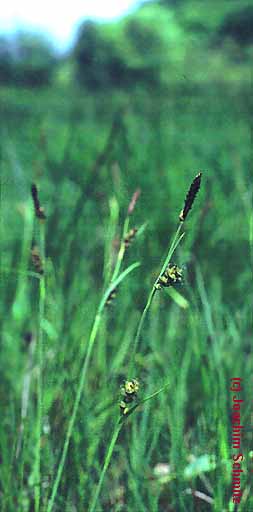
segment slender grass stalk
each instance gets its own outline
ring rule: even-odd
[[[123,423],[119,417],[115,425],[115,426],[110,443],[108,447],[107,453],[105,459],[105,460],[102,471],[101,472],[98,484],[90,506],[88,510],[88,512],[95,512],[98,500],[104,480],[105,475],[110,463],[114,448],[118,438],[121,429],[123,425]]]
[[[28,354],[28,358],[26,366],[26,370],[24,375],[23,382],[21,400],[21,415],[19,431],[16,447],[15,458],[18,459],[21,449],[25,432],[25,429],[28,411],[31,383],[32,376],[32,372],[34,365],[34,354],[36,346],[35,338],[32,338],[29,345]],[[22,457],[21,464],[21,468],[23,469],[24,460]]]
[[[128,231],[129,225],[129,216],[128,214],[124,222],[122,238],[121,239],[120,248],[118,254],[116,263],[111,280],[113,282],[117,277],[119,273],[122,262],[124,257],[125,251],[125,237]]]
[[[82,366],[76,395],[73,408],[67,430],[62,452],[52,489],[52,493],[48,503],[47,512],[51,512],[53,508],[56,496],[60,482],[66,458],[70,441],[73,431],[78,409],[84,388],[87,372],[89,365],[93,348],[96,338],[105,304],[110,294],[126,276],[140,265],[137,261],[125,269],[111,284],[107,289],[104,294],[99,305],[91,331],[87,345],[87,351]]]
[[[1,268],[2,273],[7,274],[19,275],[25,277],[32,277],[36,278],[40,280],[41,278],[41,274],[31,271],[22,271],[5,267],[7,268]]]
[[[28,296],[27,291],[28,275],[27,268],[29,263],[30,257],[30,250],[32,238],[33,227],[34,219],[32,210],[27,203],[24,209],[24,227],[22,243],[21,253],[19,261],[18,268],[14,270],[13,266],[5,268],[2,267],[1,270],[4,273],[10,273],[18,275],[17,286],[15,296],[13,301],[12,312],[14,316],[16,325],[23,325],[23,315],[24,311],[27,307],[27,298]]]
[[[134,208],[140,192],[136,191],[133,196],[128,208],[128,213],[124,222],[123,233],[121,244],[111,281],[111,283],[105,292],[100,302],[88,342],[86,354],[81,371],[78,388],[64,443],[63,449],[48,505],[47,512],[51,512],[53,507],[64,466],[69,444],[73,429],[81,397],[84,387],[86,375],[99,326],[103,310],[110,295],[124,278],[130,272],[140,264],[136,262],[130,266],[118,276],[125,251],[125,237],[127,233],[129,225],[129,218]],[[200,185],[200,181],[201,175],[198,175],[197,190],[193,189],[193,185],[196,181],[196,177],[190,188],[185,201],[185,205],[179,217],[180,222],[171,243],[166,257],[158,277],[155,281],[140,319],[134,342],[130,367],[132,369],[144,321],[157,289],[157,283],[164,272],[173,254],[184,235],[180,233],[184,221],[191,207]],[[109,465],[112,455],[123,421],[140,404],[137,404],[117,421],[108,450],[105,461],[96,492],[91,505],[90,512],[94,512],[106,471]],[[148,397],[144,401],[152,398],[165,389],[166,385],[159,390]]]
[[[123,227],[123,231],[121,240],[120,247],[118,254],[117,259],[111,281],[114,281],[117,277],[119,273],[120,269],[124,256],[126,248],[126,237],[128,232],[130,220],[130,216],[131,216],[136,206],[136,204],[140,195],[141,191],[140,189],[137,189],[134,193],[128,206],[127,214],[124,223]]]
[[[159,389],[130,408],[126,415],[119,417],[116,423],[106,456],[102,471],[100,477],[93,499],[89,508],[89,512],[95,512],[105,475],[110,463],[115,445],[119,434],[125,420],[131,414],[142,404],[155,397],[167,388],[171,383],[167,383]],[[152,303],[154,297],[157,290],[156,285],[166,268],[173,254],[184,235],[185,234],[180,234],[182,227],[182,222],[178,226],[178,227],[171,243],[166,257],[158,277],[153,285],[139,322],[136,334],[130,363],[130,370],[129,374],[130,376],[133,369],[135,355],[137,351],[139,341],[143,325],[148,311]]]
[[[37,346],[38,375],[37,386],[37,414],[36,437],[35,466],[35,512],[39,512],[40,508],[40,484],[37,482],[41,482],[41,439],[43,415],[43,375],[42,377],[43,369],[43,324],[45,308],[46,289],[45,284],[45,275],[43,274],[40,279],[39,284],[39,322]],[[42,261],[45,262],[45,235],[44,226],[41,222],[39,231],[40,235],[40,253]]]
[[[106,236],[106,240],[104,254],[104,260],[103,277],[105,290],[107,286],[111,276],[113,264],[113,256],[112,245],[114,240],[116,236],[116,232],[118,224],[119,212],[119,205],[115,197],[112,197],[109,201],[109,206],[110,214],[108,226]]]
[[[167,255],[162,266],[159,274],[153,285],[150,293],[148,297],[147,302],[143,310],[137,329],[135,338],[133,344],[133,348],[131,353],[131,357],[129,367],[129,376],[131,377],[133,372],[134,366],[134,359],[137,352],[139,342],[144,322],[149,309],[152,303],[154,297],[157,290],[156,285],[169,263],[173,254],[184,235],[185,234],[180,234],[183,224],[184,223],[180,223],[169,247]]]
[[[90,506],[87,512],[95,512],[97,504],[100,494],[104,480],[106,472],[109,466],[112,457],[113,451],[119,435],[120,431],[128,416],[131,414],[141,405],[160,394],[163,391],[171,384],[167,383],[159,389],[136,404],[129,410],[125,416],[121,416],[117,419],[108,449],[106,455],[103,467],[100,476],[98,484]]]
[[[253,269],[253,215],[251,212],[249,219],[249,242],[250,256],[250,260],[252,264],[251,267]],[[251,271],[253,272],[253,270]]]

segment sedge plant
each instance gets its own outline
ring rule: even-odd
[[[34,468],[35,490],[35,512],[39,512],[40,508],[40,502],[41,460],[41,437],[42,433],[43,411],[43,352],[43,325],[45,309],[46,290],[44,266],[45,260],[45,224],[46,216],[43,208],[40,203],[37,186],[32,184],[31,189],[31,193],[33,201],[35,216],[39,223],[39,245],[34,245],[31,252],[33,264],[36,271],[40,277],[39,282],[39,321],[38,328],[37,351],[38,374],[37,387],[37,411],[35,457]]]
[[[88,341],[84,340],[83,341],[82,345],[87,343],[87,347],[80,373],[77,390],[71,415],[69,421],[59,463],[57,469],[55,478],[53,482],[52,490],[47,507],[47,512],[51,512],[53,509],[64,467],[70,442],[73,432],[78,410],[82,395],[84,391],[88,370],[95,342],[101,322],[104,310],[113,298],[120,283],[134,270],[141,264],[138,261],[130,265],[120,273],[121,266],[125,252],[126,246],[126,239],[128,231],[130,215],[133,211],[140,193],[138,189],[134,194],[128,208],[127,215],[124,223],[122,239],[115,266],[111,278],[102,295],[89,336]]]
[[[125,381],[121,388],[122,399],[120,403],[120,414],[116,421],[112,436],[108,448],[103,466],[98,483],[89,508],[89,512],[96,512],[98,502],[105,476],[110,463],[119,434],[127,418],[141,405],[157,396],[167,388],[169,387],[170,383],[166,383],[159,389],[143,399],[138,401],[139,383],[137,379],[131,377],[133,373],[135,361],[134,361],[137,351],[145,319],[150,308],[156,292],[163,287],[170,286],[181,280],[181,269],[175,265],[169,266],[172,256],[183,237],[185,233],[181,233],[184,222],[192,206],[200,187],[202,174],[200,171],[194,179],[188,191],[185,199],[184,206],[179,215],[179,223],[174,236],[169,246],[166,258],[163,263],[159,274],[154,283],[148,296],[147,301],[140,318],[133,343],[133,347],[129,367],[129,379]]]

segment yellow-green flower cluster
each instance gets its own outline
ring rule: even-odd
[[[164,273],[161,275],[157,281],[156,285],[156,289],[160,289],[163,287],[167,287],[175,285],[182,283],[183,273],[183,271],[178,265],[174,264],[169,264],[166,269]]]
[[[139,381],[136,379],[130,379],[132,380],[127,380],[122,384],[121,389],[121,395],[122,399],[120,402],[120,407],[121,413],[125,415],[128,413],[129,409],[129,404],[133,403],[136,400],[139,389]]]

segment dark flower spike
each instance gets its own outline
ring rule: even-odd
[[[135,207],[137,201],[140,195],[141,191],[140,189],[137,189],[134,193],[128,207],[128,215],[131,215]]]
[[[44,208],[42,206],[41,208],[40,202],[38,196],[38,190],[36,185],[34,184],[32,184],[31,189],[31,193],[34,205],[34,208],[36,217],[40,219],[41,220],[45,220],[46,218],[46,216],[44,212]]]
[[[184,207],[180,213],[179,218],[180,222],[184,222],[192,206],[200,187],[202,174],[200,171],[194,179],[190,187],[186,196],[185,201]]]

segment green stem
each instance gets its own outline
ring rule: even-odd
[[[104,294],[99,305],[98,309],[92,328],[87,346],[87,350],[81,370],[78,387],[73,408],[67,430],[62,452],[55,479],[53,484],[52,493],[48,503],[47,512],[51,512],[53,508],[55,499],[61,478],[68,450],[70,440],[72,435],[77,413],[84,387],[87,373],[92,353],[92,351],[96,338],[101,319],[102,313],[106,303],[107,299],[114,288],[133,270],[139,266],[139,263],[134,263],[121,273],[113,283],[108,288]]]
[[[125,252],[125,244],[124,240],[126,235],[128,231],[129,223],[129,216],[127,216],[125,220],[123,228],[123,232],[121,241],[120,248],[118,254],[116,263],[111,280],[112,283],[115,279],[116,279],[118,275],[120,270],[121,264],[123,260]]]
[[[1,272],[6,274],[10,274],[19,275],[25,277],[33,277],[40,280],[41,278],[42,280],[42,275],[32,271],[19,271],[21,270],[12,269],[5,267],[7,268],[1,268]]]
[[[105,460],[102,471],[100,475],[99,481],[94,495],[90,506],[88,510],[90,512],[95,512],[97,503],[101,490],[106,472],[110,463],[114,448],[120,431],[122,427],[123,423],[120,418],[119,418],[116,423],[110,443],[107,452]]]
[[[153,285],[146,304],[142,313],[137,329],[136,335],[133,344],[133,348],[131,353],[131,357],[129,365],[129,378],[131,378],[133,373],[134,367],[134,361],[137,351],[142,330],[145,319],[149,309],[150,308],[157,289],[156,285],[168,265],[173,254],[184,235],[183,234],[179,235],[182,228],[182,222],[180,222],[171,243],[166,257],[160,271],[159,275],[155,281]]]
[[[128,417],[130,415],[139,407],[146,402],[155,397],[165,390],[166,388],[170,386],[170,382],[168,382],[156,391],[154,392],[150,395],[146,397],[137,403],[132,407],[130,408],[124,418],[124,419]]]
[[[138,405],[140,405],[146,402],[155,397],[165,390],[166,388],[170,386],[170,382],[167,382],[167,383],[163,385],[163,386],[153,393],[147,397],[142,400]]]
[[[173,254],[184,235],[185,234],[180,235],[180,232],[184,223],[180,222],[177,229],[174,237],[171,244],[166,257],[160,273],[156,281],[157,282],[164,272],[170,261]]]
[[[169,387],[170,383],[166,383],[166,384],[156,391],[136,404],[135,406],[131,408],[125,417],[120,417],[117,421],[113,433],[107,452],[105,460],[98,484],[90,506],[87,512],[95,512],[98,500],[104,480],[105,475],[110,463],[115,445],[118,438],[119,433],[124,423],[129,415],[134,412],[134,410],[142,404],[155,397],[163,391],[168,387]]]
[[[113,255],[114,251],[112,251],[113,242],[115,239],[118,222],[119,212],[119,206],[117,201],[115,197],[112,197],[109,201],[110,216],[109,221],[108,227],[106,233],[105,245],[104,258],[104,266],[103,271],[104,285],[106,289],[112,273],[113,265]]]
[[[39,323],[37,347],[38,367],[37,397],[37,420],[36,443],[35,466],[35,512],[39,512],[40,508],[40,484],[37,482],[41,482],[41,437],[42,433],[43,411],[43,379],[42,375],[43,369],[43,324],[45,309],[45,299],[46,295],[45,280],[44,274],[39,281]],[[45,264],[45,240],[44,225],[40,224],[40,255],[44,266]]]
[[[141,316],[138,326],[135,338],[133,344],[133,349],[131,353],[131,357],[129,367],[129,377],[130,379],[133,375],[134,366],[134,359],[137,352],[137,348],[138,346],[141,333],[146,316],[149,309],[152,303],[155,294],[157,290],[156,289],[154,285],[149,295],[148,299]]]
[[[88,512],[95,512],[98,500],[101,490],[106,472],[110,463],[114,448],[120,431],[124,422],[129,415],[134,412],[137,407],[156,396],[166,389],[171,383],[167,383],[158,390],[139,402],[129,410],[125,417],[120,417],[117,422],[108,449],[103,467],[97,487]],[[154,284],[148,297],[148,299],[141,316],[134,341],[132,353],[129,368],[129,372],[130,378],[134,365],[134,360],[143,326],[147,313],[152,303],[154,297],[157,290],[156,285],[159,279],[165,270],[175,250],[182,239],[183,235],[180,236],[180,232],[182,228],[182,223],[180,223],[168,251],[167,255],[163,264],[159,275]],[[118,273],[114,271],[114,276]],[[116,271],[117,263],[115,269]],[[120,259],[116,262],[120,261]]]
[[[87,371],[91,356],[92,350],[96,337],[101,317],[101,314],[98,312],[95,319],[90,336],[88,344],[88,348],[82,369],[77,392],[74,404],[65,439],[61,457],[58,468],[56,477],[54,483],[52,493],[49,502],[47,510],[49,512],[51,512],[53,507],[58,488],[61,478],[66,458],[70,440],[72,435],[73,429],[77,414],[85,381]]]

